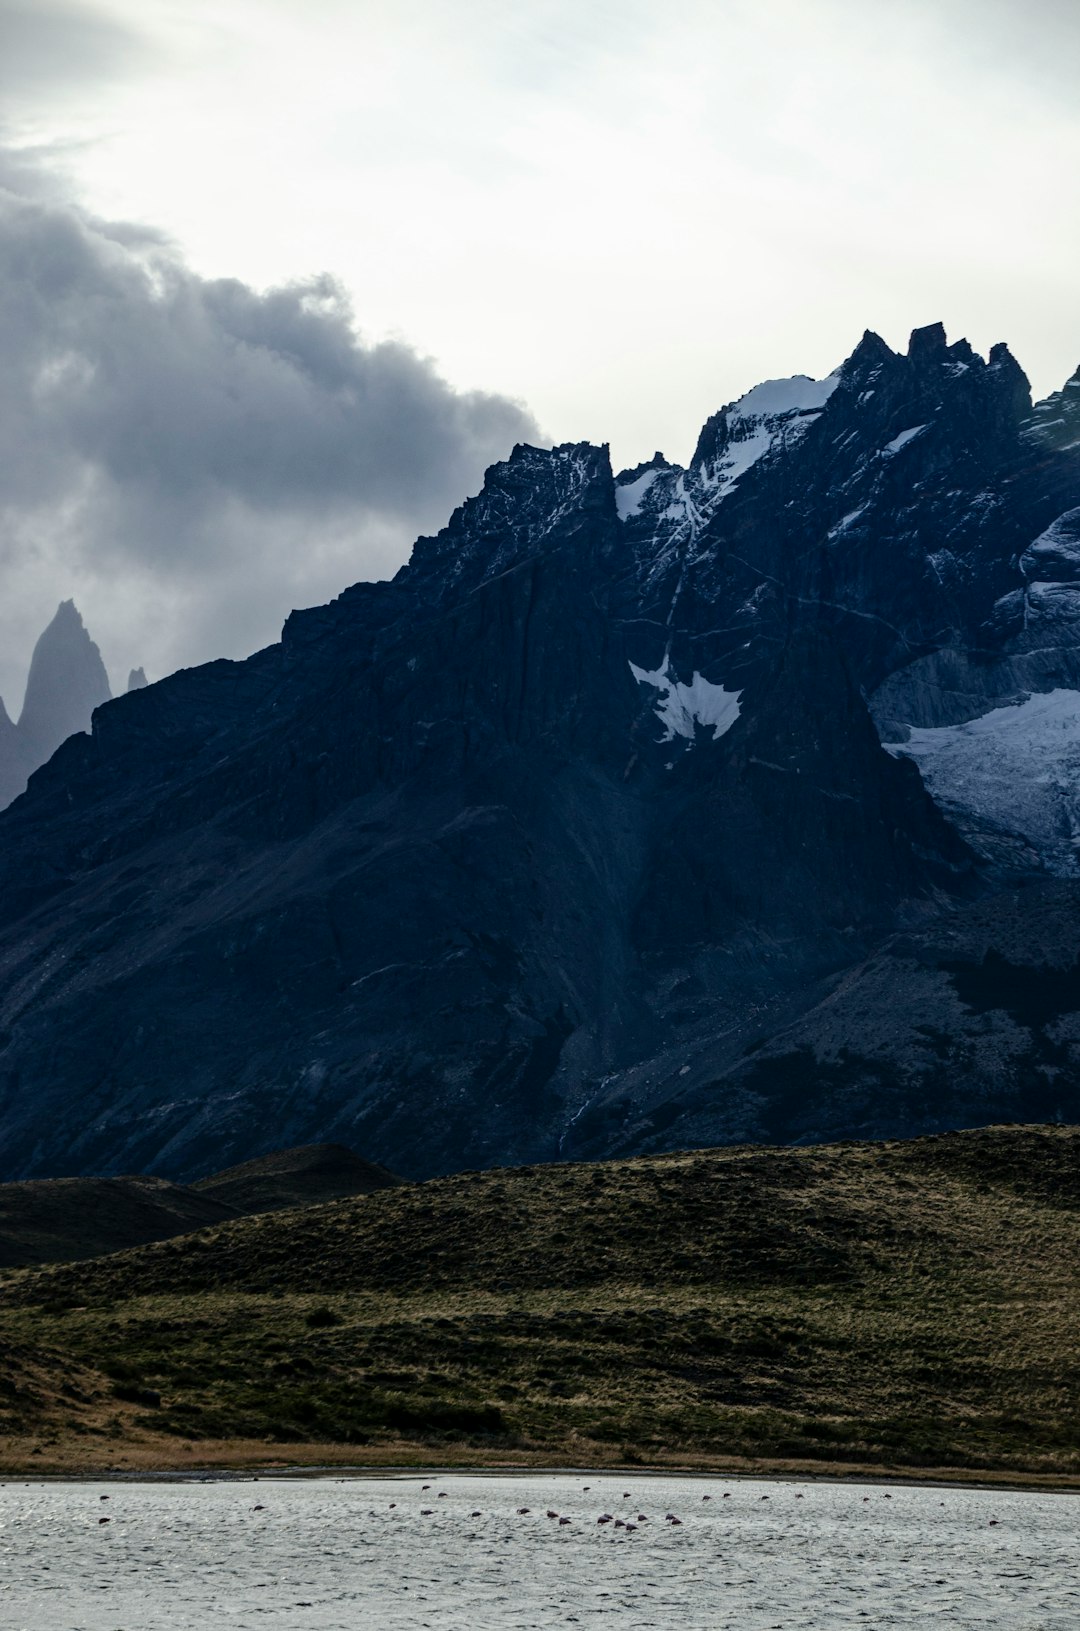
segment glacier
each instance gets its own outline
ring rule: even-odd
[[[963,724],[911,729],[907,742],[883,744],[891,755],[913,758],[935,800],[978,843],[973,827],[1022,836],[1038,856],[1045,872],[1062,877],[1080,876],[1080,691],[1058,688],[1046,693],[1029,695],[1014,705],[1001,706]]]

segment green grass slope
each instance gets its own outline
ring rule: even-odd
[[[341,1459],[535,1460],[585,1463],[842,1465],[1080,1480],[1080,1129],[1019,1126],[953,1134],[909,1143],[705,1150],[623,1162],[468,1173],[301,1211],[262,1215],[96,1261],[10,1275],[0,1284],[0,1343],[62,1355],[99,1378],[99,1402],[80,1420],[58,1408],[11,1407],[0,1458],[19,1467],[34,1447],[59,1460],[77,1440],[86,1463],[138,1452],[168,1462],[233,1455]]]

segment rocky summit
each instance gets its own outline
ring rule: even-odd
[[[0,810],[24,790],[29,776],[73,733],[89,731],[94,708],[111,698],[109,682],[97,645],[92,641],[72,600],[61,602],[53,619],[35,644],[23,704],[17,723],[12,722],[0,698]]]
[[[98,707],[91,734],[71,736],[0,819],[0,1177],[139,1170],[187,1180],[288,1144],[336,1140],[411,1178],[503,1163],[633,1154],[712,1143],[898,1136],[1005,1120],[1080,1120],[1080,426],[1077,379],[1034,408],[1023,371],[1003,345],[984,359],[936,325],[915,331],[903,356],[869,332],[832,376],[766,382],[708,420],[687,469],[662,457],[615,475],[603,446],[518,447],[392,581],[354,585],[330,605],[291,615],[279,643],[248,659],[187,670]]]

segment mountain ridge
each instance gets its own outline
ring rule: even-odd
[[[1059,577],[1080,495],[1080,451],[1058,445],[1007,347],[982,358],[931,324],[899,355],[870,333],[828,381],[769,382],[712,417],[687,471],[659,459],[616,475],[602,446],[518,447],[391,582],[354,585],[327,606],[291,614],[279,643],[247,660],[187,670],[97,709],[91,735],[69,739],[0,821],[0,1125],[9,1173],[133,1165],[191,1176],[252,1154],[252,1125],[271,1126],[276,1143],[345,1140],[411,1177],[496,1162],[662,1148],[666,1139],[901,1135],[1011,1114],[1051,1080],[1054,1115],[1079,1113],[1071,989],[1045,1023],[992,1019],[1010,1043],[989,1077],[947,969],[950,924],[994,920],[978,945],[1018,967],[1043,967],[1043,944],[1076,910],[1072,850],[1041,835],[1074,806],[1068,761],[1023,831],[969,801],[953,743],[929,765],[925,735],[990,717],[986,740],[1014,776],[1015,743],[992,717],[1033,692],[1080,689],[1080,588]],[[878,968],[904,938],[932,984],[937,1044],[917,1048],[918,1016],[899,1026]],[[848,980],[875,996],[857,1048],[812,1018]]]

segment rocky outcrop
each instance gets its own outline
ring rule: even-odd
[[[411,1177],[457,1168],[720,1138],[921,1131],[1030,1103],[1030,1075],[1000,1074],[986,1094],[960,999],[940,1005],[944,1040],[919,1053],[917,1008],[900,1022],[888,991],[895,945],[975,910],[987,913],[983,951],[1032,970],[1048,962],[1035,910],[1027,949],[1006,898],[1071,854],[1008,831],[917,768],[924,737],[1038,689],[1069,689],[1078,647],[1063,570],[1080,501],[1080,457],[1034,439],[1027,381],[1003,346],[985,360],[935,327],[917,331],[903,356],[869,333],[833,377],[769,382],[710,419],[687,470],[661,458],[614,476],[604,447],[518,448],[391,583],[357,584],[328,606],[291,615],[279,643],[247,661],[190,669],[97,708],[91,733],[70,738],[0,822],[0,1121],[8,1175],[142,1169],[185,1178],[289,1144],[338,1140]],[[1055,1071],[1055,1108],[1079,1113],[1067,983],[1032,1070]],[[818,1021],[849,990],[852,1041]]]

